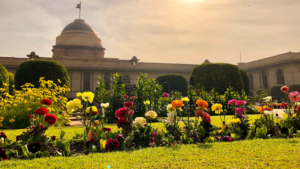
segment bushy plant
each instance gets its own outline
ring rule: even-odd
[[[277,102],[281,102],[282,99],[285,99],[286,95],[285,97],[285,93],[281,92],[281,87],[285,85],[276,85],[272,87],[270,91],[272,97],[273,96],[279,101]]]
[[[293,84],[295,85],[291,85],[289,88],[289,91],[296,91],[300,92],[300,84]]]
[[[0,88],[2,88],[6,90],[7,91],[9,91],[9,74],[6,68],[1,64],[0,65]]]
[[[17,71],[16,69],[15,78],[15,88],[18,90],[22,90],[21,86],[27,83],[31,83],[35,87],[39,87],[39,82],[38,82],[40,77],[44,77],[46,81],[47,80],[51,80],[56,84],[62,87],[65,85],[69,88],[69,75],[67,69],[61,64],[55,61],[43,60],[28,60],[30,61],[26,61],[19,65]],[[58,80],[60,80],[60,83],[58,83]]]
[[[162,75],[157,77],[156,80],[157,83],[162,85],[164,82],[168,82],[170,87],[170,92],[174,91],[178,91],[182,93],[183,96],[185,96],[187,95],[187,91],[188,83],[186,78],[182,75],[170,74],[166,74],[168,75]]]
[[[166,93],[170,93],[170,87],[168,82],[163,82],[162,85],[162,92]]]
[[[242,76],[240,71],[238,67],[234,65],[231,64],[219,63],[214,64],[210,63],[204,63],[206,64],[197,65],[192,71],[191,77],[192,76],[194,76],[195,80],[196,88],[199,89],[203,89],[206,91],[210,91],[214,88],[216,92],[220,93],[224,93],[230,85],[235,91],[241,92],[244,88],[244,86]],[[201,84],[198,87],[197,84]]]
[[[257,89],[255,92],[255,95],[259,95],[263,92],[268,93],[266,89],[262,88],[259,88],[261,89]]]
[[[15,75],[10,72],[9,73],[9,94],[12,95],[15,87],[14,76]]]
[[[21,86],[23,88],[20,91],[16,90],[14,91],[15,95],[9,95],[8,92],[1,88],[1,92],[0,97],[1,100],[0,105],[0,117],[4,118],[1,124],[1,128],[9,129],[24,128],[29,125],[29,121],[23,119],[28,119],[28,115],[34,114],[36,108],[40,106],[42,100],[46,98],[47,99],[51,99],[53,102],[53,104],[47,107],[49,112],[56,115],[58,119],[57,125],[61,124],[62,125],[68,123],[66,119],[69,115],[62,113],[63,108],[66,104],[67,98],[63,95],[70,90],[67,86],[61,87],[50,80],[46,81],[43,77],[39,79],[40,88],[34,88],[32,84],[28,83]],[[5,95],[5,98],[1,97],[1,95]]]

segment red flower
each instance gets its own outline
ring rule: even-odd
[[[4,132],[1,132],[0,137],[1,138],[5,138],[3,139],[7,138],[7,137]]]
[[[131,100],[135,100],[137,97],[136,96],[132,96],[131,99]]]
[[[93,138],[92,137],[91,142],[95,142],[95,138]]]
[[[197,110],[196,112],[195,110],[195,115],[198,119],[200,115],[202,118],[203,115],[203,111],[201,110]]]
[[[41,102],[41,104],[50,105],[52,105],[52,100],[48,99],[43,99]]]
[[[32,144],[28,145],[28,150],[33,153],[35,153],[41,150],[42,146],[42,144],[38,142],[33,142],[35,143],[30,143]]]
[[[286,93],[287,91],[288,93],[289,89],[287,86],[283,86],[282,88],[281,86],[281,91]]]
[[[32,118],[32,116],[34,115],[30,114],[29,113],[28,118]]]
[[[102,130],[103,131],[105,132],[106,130],[108,133],[111,132],[111,128],[109,128],[103,127]]]
[[[119,148],[119,141],[116,139],[107,139],[106,146],[105,147],[106,151],[113,151]]]
[[[127,99],[129,98],[127,95],[123,96]]]
[[[297,106],[296,111],[299,112],[300,110],[300,106]]]
[[[287,106],[287,103],[282,103],[280,106],[282,109],[287,108],[288,104]]]
[[[8,159],[9,157],[10,156],[6,155],[6,151],[1,147],[0,148],[0,159],[2,159],[4,161]]]
[[[121,134],[118,134],[116,137],[116,139],[120,141],[124,139]]]
[[[53,114],[46,114],[45,118],[45,122],[46,122],[50,125],[52,125],[56,123],[57,119],[57,117]]]
[[[132,107],[133,103],[134,102],[129,101],[124,103],[124,107],[126,107],[130,109]]]
[[[115,116],[116,118],[121,119],[126,119],[126,114],[127,108],[125,107],[121,108],[120,107],[117,111],[116,109]]]
[[[52,140],[56,140],[56,136],[52,136],[51,138]]]
[[[16,141],[18,141],[22,139],[23,135],[22,134],[18,136],[16,136]]]
[[[123,119],[119,119],[117,122],[117,127],[120,128],[121,126],[121,124],[125,124],[126,122],[127,121]]]
[[[38,108],[35,112],[36,114],[43,115],[48,114],[48,110],[46,108],[40,107],[42,108]]]

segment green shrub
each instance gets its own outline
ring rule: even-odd
[[[221,94],[225,92],[230,85],[235,91],[241,92],[244,88],[241,72],[240,72],[238,67],[234,65],[231,64],[219,63],[214,64],[210,63],[206,63],[204,64],[198,65],[192,70],[192,74],[190,75],[194,76],[195,80],[195,84],[199,89],[199,87],[205,90],[206,91],[210,91],[214,88],[216,92],[220,93]]]
[[[291,85],[289,88],[289,92],[296,91],[300,92],[300,84],[293,84],[295,85]]]
[[[9,93],[11,96],[14,90],[14,86],[15,82],[14,79],[14,73],[13,75],[10,71],[9,74]]]
[[[276,85],[272,87],[270,91],[271,92],[271,96],[277,97],[275,98],[279,101],[277,102],[281,102],[281,99],[285,99],[286,97],[285,93],[281,91],[281,87],[285,85]]]
[[[247,96],[248,94],[249,96],[250,88],[250,82],[249,78],[247,74],[244,70],[240,69],[241,74],[244,86],[244,90]]]
[[[65,85],[69,87],[69,77],[67,69],[61,64],[55,61],[41,60],[29,60],[31,61],[26,61],[19,65],[19,66],[15,74],[15,86],[16,90],[21,90],[21,86],[27,83],[32,83],[35,87],[39,87],[39,78],[41,77],[45,77],[44,80],[51,80],[55,83],[61,86]],[[60,79],[61,83],[58,82],[58,79]]]
[[[167,93],[171,94],[170,93],[170,87],[168,82],[164,82],[163,84],[162,82],[162,92]]]
[[[262,88],[259,89],[258,88],[255,92],[255,95],[259,95],[263,92],[264,92],[268,93],[266,89]]]
[[[187,94],[187,90],[188,84],[187,80],[183,75],[171,74],[166,74],[168,75],[163,75],[159,76],[156,78],[156,82],[161,85],[162,84],[165,82],[168,82],[170,87],[170,92],[174,91],[178,91],[182,93],[183,96],[186,96]]]
[[[3,88],[7,90],[5,91],[9,91],[9,75],[7,70],[1,63],[0,66],[0,88]],[[3,83],[6,83],[7,84],[5,87]]]

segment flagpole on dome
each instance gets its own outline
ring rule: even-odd
[[[77,4],[76,8],[79,8],[79,18],[80,20],[81,10],[81,1],[80,4]]]

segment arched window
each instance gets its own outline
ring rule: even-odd
[[[250,74],[249,77],[250,85],[250,89],[253,90],[254,88],[253,76]]]
[[[126,75],[124,75],[123,78],[123,84],[127,84],[130,85],[130,76]]]
[[[283,84],[284,85],[285,84],[283,71],[280,69],[279,68],[276,72],[277,82],[277,84]]]

